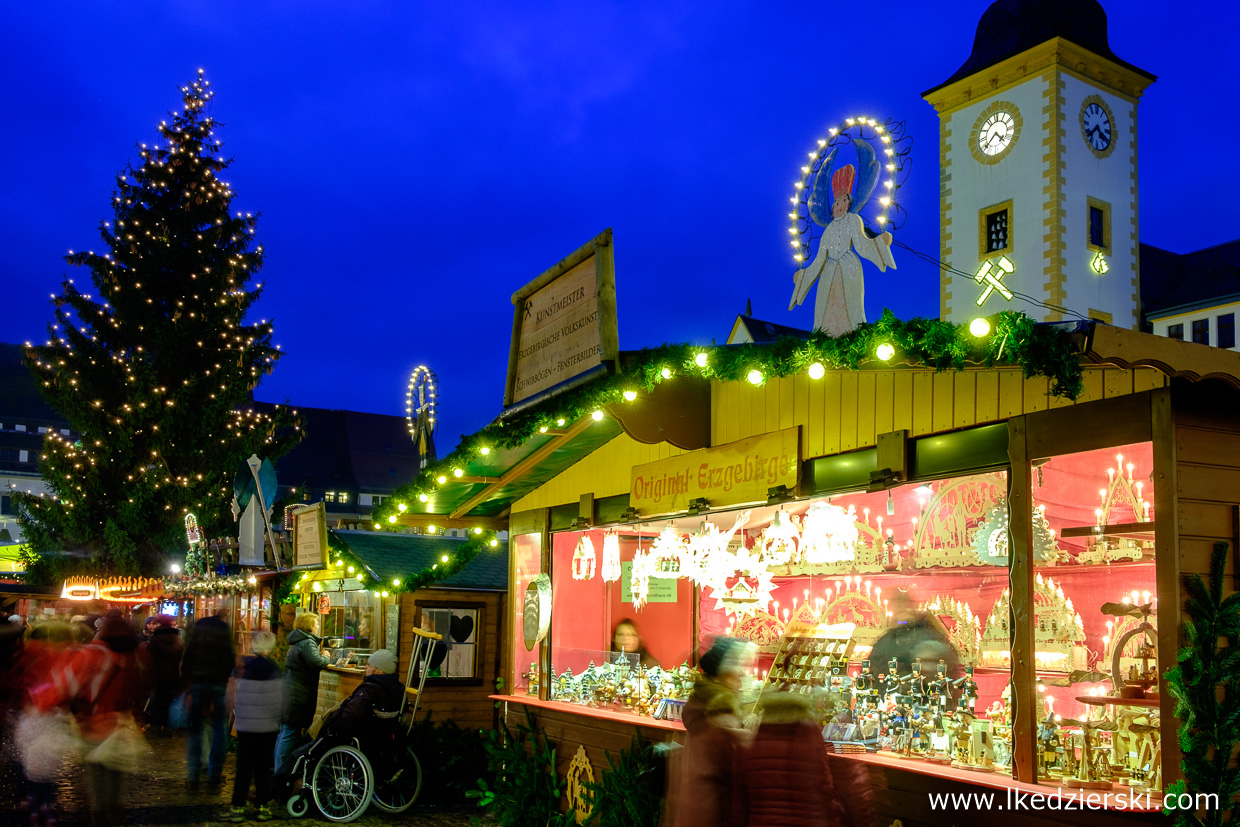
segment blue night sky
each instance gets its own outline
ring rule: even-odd
[[[216,92],[212,113],[221,122],[236,210],[262,212],[257,235],[267,251],[258,316],[271,318],[286,356],[257,392],[258,399],[402,415],[407,374],[419,363],[428,363],[441,378],[441,454],[500,410],[512,318],[511,293],[606,228],[614,227],[620,342],[624,350],[671,341],[722,342],[748,298],[758,318],[809,328],[813,298],[790,314],[786,309],[792,286],[786,212],[798,168],[818,137],[849,114],[905,119],[914,140],[911,178],[899,195],[910,216],[897,240],[938,257],[937,117],[918,94],[948,78],[968,58],[976,24],[989,2],[850,4],[575,2],[434,4],[414,2],[279,2],[69,3],[6,3],[1,13],[0,223],[5,250],[0,266],[5,302],[0,341],[43,340],[51,294],[64,274],[84,278],[60,258],[70,249],[97,249],[116,173],[137,158],[134,146],[157,139],[155,125],[180,104],[178,88],[203,67]],[[1240,237],[1240,219],[1230,204],[1240,177],[1229,142],[1237,130],[1237,7],[1215,3],[1181,22],[1167,3],[1109,1],[1110,46],[1119,57],[1159,76],[1140,103],[1141,241],[1182,253]],[[885,275],[867,270],[868,318],[889,307],[899,316],[937,315],[938,271],[897,249],[899,269]]]

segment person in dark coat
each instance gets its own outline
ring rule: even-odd
[[[313,722],[317,701],[319,674],[328,664],[327,653],[318,637],[319,619],[317,614],[307,612],[297,616],[293,631],[289,634],[283,685],[283,711],[280,720],[280,728],[274,751],[274,765],[279,773],[295,748],[306,740],[304,731]]]
[[[871,663],[877,665],[877,671],[886,672],[891,660],[896,660],[898,665],[897,677],[902,681],[909,678],[915,661],[921,659],[923,672],[921,677],[933,679],[939,659],[946,662],[948,676],[954,678],[960,677],[959,660],[941,622],[930,613],[918,610],[915,602],[906,590],[896,589],[889,605],[893,615],[892,625],[875,643],[869,655]]]
[[[357,737],[363,754],[377,758],[384,745],[392,733],[401,707],[405,686],[395,674],[397,667],[396,657],[389,650],[377,650],[369,657],[362,682],[341,705],[324,729],[323,735],[330,738]]]
[[[241,667],[237,669],[232,687],[235,727],[237,731],[237,763],[231,802],[230,818],[235,824],[245,820],[245,806],[252,780],[256,790],[256,801],[259,806],[258,821],[266,821],[272,818],[271,800],[274,750],[282,706],[282,684],[279,667],[268,656],[275,644],[275,637],[270,631],[258,631],[251,634],[251,656],[245,658]]]
[[[192,791],[197,789],[201,771],[204,716],[209,714],[212,728],[212,737],[207,769],[207,783],[211,786],[220,785],[228,740],[226,698],[228,681],[236,665],[236,656],[230,629],[226,621],[231,609],[224,605],[216,614],[197,621],[185,646],[181,667],[181,677],[190,684],[189,736],[187,742],[188,786]]]
[[[752,658],[752,648],[747,642],[720,636],[699,660],[700,674],[682,712],[682,719],[687,735],[683,750],[678,751],[670,771],[668,796],[663,823],[664,827],[693,827],[700,825],[727,827],[732,823],[733,767],[735,752],[746,740],[738,698],[745,672]]]
[[[184,690],[180,674],[180,667],[184,652],[184,644],[171,616],[161,614],[154,616],[155,624],[144,647],[152,670],[153,682],[148,711],[152,734],[166,734],[168,730],[168,719],[171,702]]]
[[[749,747],[736,750],[733,769],[734,787],[732,823],[735,827],[834,827],[839,824],[837,800],[820,729],[811,719],[807,698],[783,693],[764,696],[761,723]]]

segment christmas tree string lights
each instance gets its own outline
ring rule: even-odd
[[[47,433],[40,458],[41,472],[55,497],[14,496],[18,518],[29,546],[27,580],[53,583],[68,573],[161,574],[186,553],[186,514],[194,513],[205,537],[232,533],[229,508],[234,470],[249,454],[276,457],[299,439],[299,422],[288,409],[255,410],[250,394],[281,357],[268,320],[252,321],[246,318],[263,291],[251,281],[262,265],[263,249],[255,240],[257,215],[232,211],[233,190],[218,177],[232,163],[222,157],[216,122],[206,111],[214,94],[202,72],[181,89],[183,108],[158,125],[160,141],[137,147],[138,161],[117,175],[112,201],[113,219],[100,224],[104,252],[70,251],[65,260],[88,273],[94,289],[84,290],[67,277],[52,298],[54,316],[45,345],[27,347],[27,364],[48,401],[70,422],[73,437]],[[191,566],[204,566],[191,541]]]

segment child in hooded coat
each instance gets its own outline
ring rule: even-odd
[[[272,819],[270,800],[276,737],[279,730],[282,707],[283,685],[278,665],[267,656],[275,645],[275,637],[270,631],[257,631],[251,635],[251,656],[246,657],[236,672],[232,689],[237,739],[237,765],[231,801],[230,819],[236,823],[244,821],[246,802],[252,779],[256,789],[256,800],[259,806],[258,821],[264,821]]]

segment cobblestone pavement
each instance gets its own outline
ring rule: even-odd
[[[126,806],[124,824],[157,827],[164,825],[199,825],[206,827],[232,824],[226,819],[232,786],[234,756],[230,753],[224,768],[224,782],[217,791],[203,787],[196,795],[186,789],[186,760],[184,735],[151,740],[154,756],[148,769],[128,777],[124,799]],[[372,807],[353,824],[363,827],[396,824],[406,827],[465,827],[478,813],[420,809],[416,805],[405,813],[394,816]],[[0,827],[30,827],[29,817],[22,809],[26,788],[19,766],[12,762],[12,751],[7,744],[0,752]],[[57,827],[88,827],[90,820],[86,802],[86,790],[80,768],[66,768],[58,784]],[[320,816],[294,820],[280,806],[269,824],[275,827],[309,827],[330,823]],[[252,803],[247,810],[247,825],[256,825],[257,808]]]

